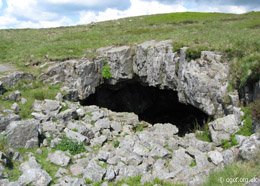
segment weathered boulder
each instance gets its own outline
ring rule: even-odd
[[[58,184],[55,184],[55,186],[85,186],[86,184],[85,180],[80,178],[72,177],[68,176],[64,176],[66,177],[61,178],[58,180]]]
[[[211,116],[216,116],[218,117],[224,114],[222,104],[224,101],[224,97],[226,94],[228,83],[229,68],[227,64],[221,62],[222,56],[216,53],[212,52],[205,51],[201,52],[201,58],[194,60],[189,61],[191,62],[186,61],[186,52],[185,54],[187,48],[183,48],[181,51],[181,57],[179,66],[178,81],[178,93],[179,101],[184,103],[193,105],[206,113]]]
[[[10,114],[4,117],[0,117],[0,132],[4,131],[9,124],[13,121],[19,121],[21,119],[18,115],[12,114]]]
[[[252,160],[259,157],[258,156],[260,151],[260,137],[258,133],[251,135],[251,136],[243,141],[241,146],[239,148],[239,152],[242,158],[248,160]]]
[[[34,157],[30,157],[29,160],[30,161],[25,162],[20,165],[20,170],[24,173],[19,177],[18,182],[22,185],[29,185],[29,184],[37,186],[48,186],[49,184],[52,180],[51,176],[44,170],[41,169],[41,165],[39,165]]]
[[[105,175],[106,171],[107,170],[103,168],[97,164],[96,159],[95,161],[94,159],[90,161],[87,167],[83,172],[83,177],[86,178],[87,178],[93,181],[94,182],[102,181]]]
[[[0,81],[1,81],[3,86],[6,87],[12,87],[17,84],[20,80],[27,80],[31,81],[35,79],[35,77],[31,74],[26,73],[22,72],[14,72],[10,74],[9,74],[6,76],[0,77]]]
[[[223,139],[224,140],[230,140],[230,135],[235,133],[239,131],[239,127],[240,121],[238,120],[237,119],[235,115],[231,114],[232,115],[228,115],[222,118],[219,118],[213,121],[208,124],[212,141],[217,145],[221,145]]]
[[[48,155],[48,159],[49,159],[51,163],[61,166],[65,167],[66,166],[68,165],[71,159],[70,157],[65,154],[67,153],[58,150],[58,151],[53,152],[55,153],[51,153]]]
[[[14,121],[9,124],[6,129],[7,141],[7,143],[11,146],[16,148],[20,148],[25,147],[26,144],[29,140],[34,139],[38,139],[38,133],[40,122],[36,120],[30,119],[31,120]],[[38,142],[36,146],[36,144],[32,146],[31,147],[31,148],[36,147],[38,146]]]
[[[44,170],[40,169],[28,169],[23,172],[22,176],[19,177],[19,183],[21,183],[21,185],[29,185],[29,184],[37,186],[48,186],[49,184],[52,180],[51,176]]]

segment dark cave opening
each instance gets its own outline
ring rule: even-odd
[[[130,82],[125,82],[114,85],[103,84],[96,88],[96,92],[88,97],[87,99],[81,101],[81,105],[95,105],[106,108],[116,112],[133,112],[139,116],[139,120],[143,120],[152,124],[159,123],[171,123],[175,125],[179,128],[179,135],[182,136],[187,133],[194,131],[196,123],[202,126],[203,122],[208,119],[207,115],[198,109],[192,106],[181,103],[178,100],[177,92],[170,90],[160,90],[159,88],[146,86],[142,85],[136,81],[128,81]]]

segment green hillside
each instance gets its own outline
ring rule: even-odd
[[[16,29],[0,30],[0,63],[12,63],[21,68],[26,64],[39,64],[48,61],[57,61],[86,56],[91,58],[96,55],[92,50],[102,47],[112,45],[118,46],[121,45],[131,45],[145,41],[154,39],[158,41],[168,39],[174,39],[173,45],[177,47],[184,46],[188,46],[197,50],[212,50],[224,52],[231,60],[232,72],[232,86],[238,88],[250,82],[259,79],[260,69],[260,12],[254,12],[238,15],[234,14],[212,13],[190,13],[176,13],[153,15],[127,18],[111,21],[102,22],[70,27],[66,27],[43,29]]]

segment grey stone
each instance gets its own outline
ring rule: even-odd
[[[57,114],[58,114],[59,110],[61,109],[60,102],[55,100],[53,100],[45,99],[42,105],[41,104],[41,109],[43,113],[49,115],[53,116]]]
[[[106,171],[107,170],[99,166],[95,160],[94,159],[90,161],[87,167],[83,172],[83,177],[86,178],[87,178],[93,181],[94,182],[102,181],[105,176]]]
[[[58,186],[86,186],[86,183],[84,179],[80,178],[73,177],[67,176],[64,177],[59,179],[58,182]]]
[[[33,111],[37,112],[41,112],[42,110],[42,103],[43,105],[42,101],[36,100],[34,102]]]
[[[60,166],[63,166],[64,167],[68,165],[71,159],[70,157],[65,154],[67,153],[58,150],[58,151],[53,152],[55,153],[50,153],[48,156],[48,160],[49,158],[50,162]]]
[[[13,114],[9,114],[5,117],[0,117],[0,132],[4,131],[9,124],[13,121],[19,121],[21,118],[17,115]]]
[[[69,138],[76,140],[78,143],[88,143],[89,141],[89,139],[81,134],[77,132],[75,132],[66,128],[64,131],[65,131],[65,135]]]
[[[11,106],[11,110],[12,108],[15,112],[15,114],[19,114],[21,110],[21,109],[17,103],[15,103]]]
[[[110,153],[105,151],[99,150],[101,151],[99,151],[97,156],[100,161],[107,161],[108,158]]]
[[[60,178],[69,173],[69,171],[68,170],[63,168],[58,168],[60,169],[56,172],[55,177],[56,178]]]
[[[26,142],[25,149],[27,149],[34,148],[39,146],[39,141],[38,137],[33,137],[35,138],[32,138]]]
[[[161,135],[165,135],[172,136],[178,133],[179,130],[178,129],[175,125],[168,123],[164,123],[166,124],[156,124],[153,126],[154,130],[153,133]]]
[[[21,99],[21,103],[24,104],[27,102],[27,99],[22,97]]]
[[[244,185],[247,186],[259,186],[260,184],[260,177],[255,177],[251,179],[250,179],[248,183]]]
[[[82,165],[78,164],[74,164],[70,166],[70,171],[73,176],[77,176],[82,174],[84,170],[84,167]]]
[[[67,109],[67,110],[61,112],[56,116],[58,120],[59,121],[63,122],[67,122],[73,119],[77,119],[78,117],[76,110],[71,109]]]
[[[45,121],[49,120],[49,116],[45,115],[41,113],[37,113],[34,112],[30,114],[32,115],[34,119],[41,121]]]
[[[237,120],[235,115],[231,114],[233,115],[229,115],[222,118],[219,118],[213,121],[208,124],[209,126],[211,138],[213,142],[217,145],[221,145],[223,139],[224,140],[230,140],[230,134],[232,134],[236,133],[239,129],[239,125],[240,121]]]
[[[113,168],[113,167],[110,166],[107,170],[105,176],[105,178],[103,179],[110,181],[114,180],[116,176],[115,172]]]
[[[207,153],[209,154],[208,155],[209,157],[215,165],[217,165],[223,162],[224,161],[223,157],[221,153],[217,151],[211,151]]]
[[[6,76],[0,78],[0,82],[1,81],[3,86],[8,87],[12,87],[17,84],[20,80],[27,80],[31,81],[35,79],[35,77],[31,74],[26,73],[22,72],[14,72],[10,74],[9,74]]]
[[[164,148],[160,145],[156,144],[154,144],[153,143],[152,148],[150,155],[153,157],[171,157],[171,152],[168,150]]]
[[[20,101],[20,97],[21,95],[20,91],[17,90],[17,91],[11,93],[6,97],[4,99],[17,102],[18,101]]]
[[[95,122],[95,126],[98,130],[105,129],[109,129],[110,127],[110,122],[108,118],[103,118],[105,119],[99,119],[99,120]]]
[[[111,124],[111,128],[115,131],[120,132],[122,129],[122,127],[120,123],[115,121],[112,121]]]
[[[222,152],[223,160],[223,161],[225,165],[229,165],[231,163],[235,160],[235,157],[233,152],[232,149],[228,149]]]
[[[102,135],[98,137],[93,139],[91,142],[91,145],[94,146],[102,146],[107,140],[107,136]]]
[[[18,148],[24,147],[26,145],[27,141],[31,140],[33,138],[38,138],[39,122],[39,121],[31,119],[30,120],[14,121],[10,123],[6,129],[7,139],[8,144],[13,147]]]
[[[21,164],[19,168],[19,170],[22,170],[20,171],[25,172],[26,170],[35,169],[41,169],[41,165],[37,163],[36,159],[34,158],[36,157],[30,157],[28,161]]]
[[[18,181],[22,184],[20,185],[27,185],[29,184],[37,186],[48,186],[52,179],[48,173],[44,170],[40,169],[28,169],[26,170],[25,170],[21,176],[20,176]]]
[[[251,160],[257,158],[258,153],[260,148],[260,139],[259,134],[256,133],[256,134],[251,135],[250,137],[243,141],[242,145],[239,148],[239,152],[242,158],[249,160]]]

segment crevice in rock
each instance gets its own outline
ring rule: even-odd
[[[81,101],[81,105],[96,105],[102,107],[104,107],[116,112],[133,112],[139,116],[139,120],[143,120],[152,124],[159,123],[171,123],[175,125],[179,128],[179,135],[182,136],[187,133],[194,131],[196,123],[202,126],[204,120],[205,122],[209,116],[191,105],[187,105],[179,102],[178,99],[177,92],[170,90],[160,90],[159,88],[146,86],[141,84],[135,80],[130,80],[130,81],[118,83],[119,84],[113,85],[103,84],[96,88],[96,92],[88,97],[87,99]]]

